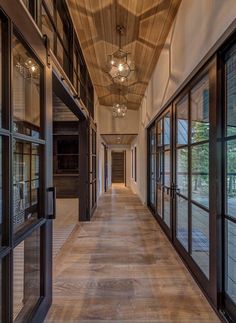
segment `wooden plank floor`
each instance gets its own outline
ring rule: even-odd
[[[146,207],[142,205],[138,197],[128,189],[120,185],[115,185],[111,190],[100,198],[98,208],[94,215],[93,220],[89,223],[82,223],[71,235],[55,259],[54,270],[54,295],[53,304],[48,314],[46,322],[139,322],[219,322],[217,317],[171,245]]]

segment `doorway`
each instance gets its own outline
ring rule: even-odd
[[[123,151],[120,152],[112,151],[111,156],[112,154],[112,183],[125,183],[125,152]]]
[[[79,220],[79,119],[61,99],[53,91],[53,172],[53,184],[56,189],[56,207],[57,213],[55,221],[54,219],[53,242],[53,256],[55,257],[63,246],[77,224]]]

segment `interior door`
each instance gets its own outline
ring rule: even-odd
[[[113,150],[112,155],[112,183],[124,183],[125,179],[125,175],[124,166],[125,162],[124,157],[124,152],[114,152]]]

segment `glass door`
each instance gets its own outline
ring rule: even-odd
[[[236,320],[236,45],[225,55],[224,69],[225,89],[225,115],[223,144],[224,146],[224,203],[223,201],[224,209],[223,215],[224,227],[224,299],[226,311],[230,313],[234,320]]]
[[[46,191],[45,182],[48,178],[46,172],[48,168],[45,164],[46,144],[44,129],[43,70],[43,66],[18,32],[0,11],[0,89],[0,179],[0,304],[0,322],[30,322],[42,320],[50,305],[52,296],[51,275],[51,265],[52,257],[51,253],[52,225],[51,220],[47,220]]]
[[[169,236],[171,236],[171,227],[172,221],[171,212],[172,206],[171,208],[172,199],[171,201],[172,193],[172,155],[171,122],[171,107],[164,112],[157,121],[156,126],[157,139],[156,148],[156,210],[157,215],[162,221],[163,226]]]
[[[211,258],[210,253],[210,221],[213,221],[213,216],[210,220],[210,212],[214,212],[212,207],[210,211],[210,198],[214,192],[209,190],[210,176],[209,159],[210,161],[209,144],[210,125],[209,118],[209,108],[210,102],[209,98],[210,84],[208,71],[206,71],[192,87],[175,102],[175,143],[174,147],[175,169],[175,174],[174,178],[176,188],[174,196],[174,218],[175,222],[174,243],[204,287],[210,291],[211,278],[210,265]]]

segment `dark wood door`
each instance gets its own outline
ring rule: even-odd
[[[124,168],[125,170],[124,163],[124,152],[112,152],[112,183],[124,183]]]

